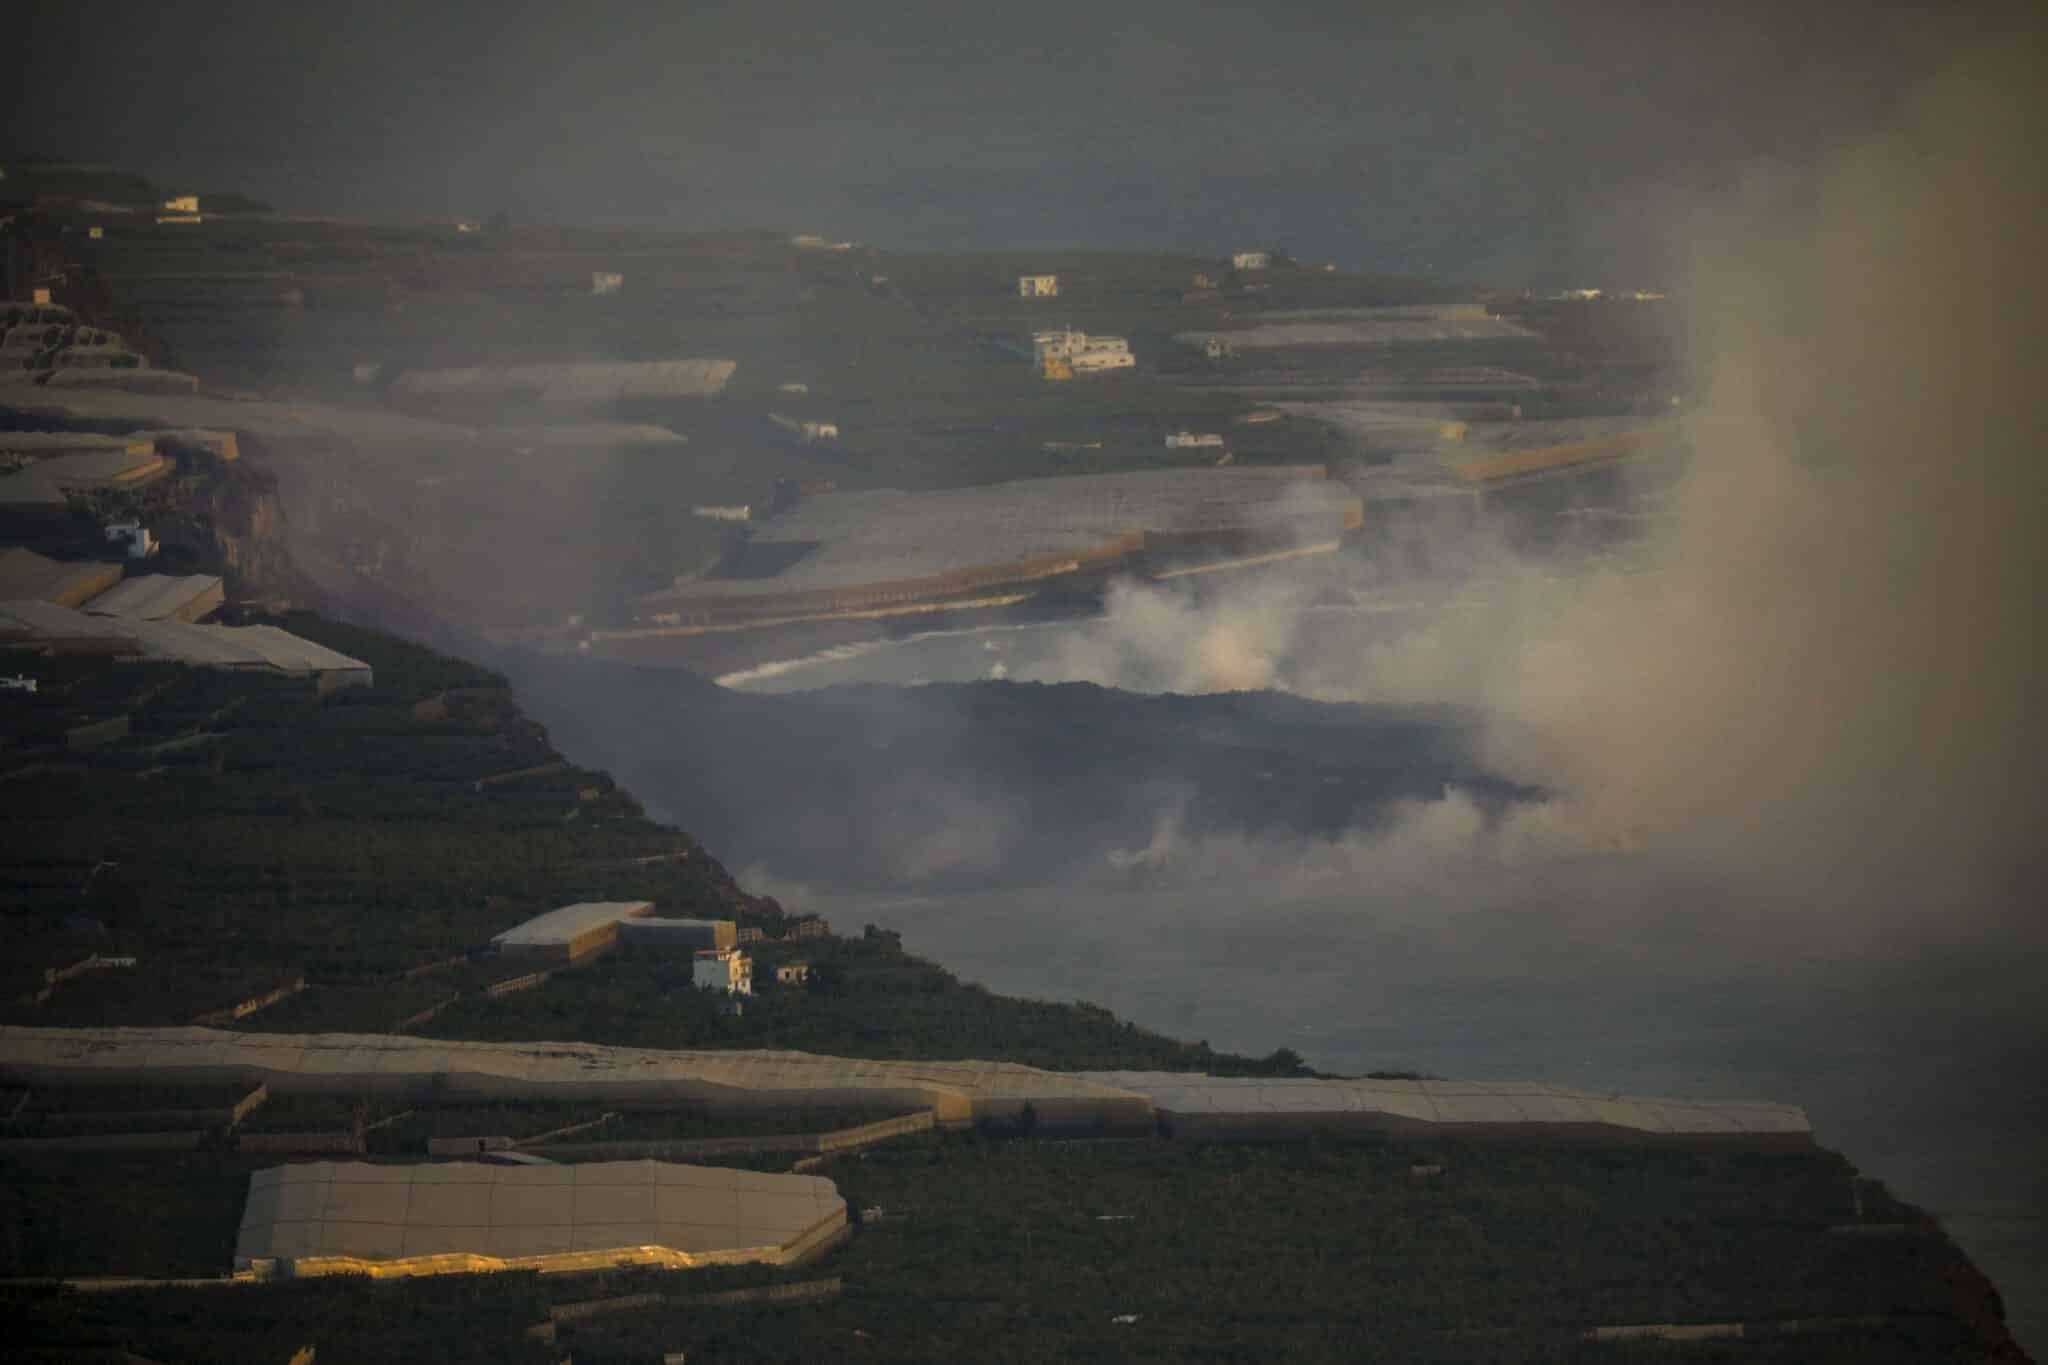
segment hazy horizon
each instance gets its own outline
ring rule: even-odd
[[[74,6],[31,0],[8,21],[39,56],[0,96],[9,154],[35,153],[135,169],[180,192],[246,192],[289,212],[392,216],[510,216],[514,223],[810,230],[908,250],[1084,245],[1215,252],[1263,245],[1346,266],[1493,283],[1663,285],[1681,273],[1670,228],[1765,161],[1798,176],[1835,146],[1893,111],[1902,92],[1938,62],[1942,35],[1968,34],[1978,21],[1895,6],[1857,8],[1852,19],[1773,6],[1286,6],[1258,13],[1170,5],[1009,7],[777,5],[601,5],[574,15],[540,4],[290,10],[236,3]]]

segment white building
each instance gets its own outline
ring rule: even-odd
[[[574,962],[618,941],[620,921],[648,916],[654,908],[651,901],[628,902],[587,902],[556,908],[492,937],[491,950],[503,955],[530,956]]]
[[[1019,275],[1017,282],[1017,289],[1020,297],[1031,298],[1056,297],[1059,293],[1058,277],[1053,274]]]
[[[621,272],[593,272],[590,292],[594,295],[608,295],[620,293],[623,285],[624,276]]]
[[[734,949],[701,949],[696,952],[693,967],[693,983],[699,987],[706,987],[730,994],[752,995],[752,958]]]
[[[1075,373],[1134,367],[1135,362],[1126,338],[1093,336],[1069,328],[1034,333],[1034,362],[1043,370],[1049,362],[1065,363]]]
[[[1223,435],[1216,433],[1195,433],[1188,430],[1166,434],[1164,445],[1168,448],[1187,448],[1222,447],[1224,443]]]
[[[107,543],[125,547],[129,559],[145,559],[154,556],[160,547],[152,532],[146,527],[135,521],[110,522],[103,529]]]
[[[1234,254],[1232,258],[1233,269],[1240,271],[1255,271],[1267,269],[1269,263],[1269,253],[1262,251],[1247,251]]]

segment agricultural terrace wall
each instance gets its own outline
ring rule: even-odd
[[[365,1140],[361,1134],[348,1130],[326,1130],[297,1132],[239,1132],[236,1136],[236,1147],[241,1152],[308,1154],[364,1154],[367,1150]]]
[[[166,1132],[118,1133],[0,1139],[0,1154],[46,1151],[197,1150],[205,1134],[203,1130]]]
[[[537,1144],[549,1154],[614,1160],[638,1158],[675,1159],[757,1152],[794,1152],[817,1155],[855,1150],[893,1137],[932,1130],[937,1122],[931,1110],[920,1111],[843,1129],[811,1134],[773,1134],[704,1139],[624,1140]]]

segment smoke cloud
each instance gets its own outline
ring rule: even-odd
[[[2048,509],[2037,234],[2048,213],[2039,155],[2038,32],[1968,52],[1908,100],[1895,126],[1835,152],[1809,177],[1759,169],[1729,205],[1690,221],[1693,360],[1702,401],[1686,425],[1691,458],[1645,536],[1624,555],[1525,559],[1497,544],[1459,551],[1484,567],[1396,599],[1367,595],[1401,625],[1376,632],[1340,631],[1311,606],[1330,586],[1312,575],[1232,589],[1210,598],[1130,584],[1113,592],[1106,629],[1076,634],[1030,676],[1181,693],[1277,687],[1327,701],[1471,703],[1487,716],[1485,751],[1497,770],[1556,794],[1550,803],[1500,817],[1454,791],[1435,807],[1406,807],[1359,836],[1285,853],[1290,866],[1389,867],[1458,850],[1489,861],[1629,846],[1704,865],[1731,882],[1796,904],[1911,903],[1960,911],[2005,899],[2039,870],[2048,805],[2043,777],[2043,509]],[[1189,846],[1169,811],[1151,846],[1123,855],[1137,864],[1260,864],[1247,847]]]
[[[1796,209],[1782,214],[1783,185],[1760,176],[1736,210],[1701,237],[1690,287],[1705,413],[1693,423],[1694,458],[1666,525],[1647,547],[1647,571],[1575,585],[1567,618],[1517,652],[1494,732],[1496,753],[1512,770],[1538,774],[1591,813],[1811,899],[1907,894],[1948,898],[1958,909],[2000,891],[2012,874],[2035,863],[2045,819],[2039,696],[2043,653],[2041,509],[2048,506],[2038,324],[2044,301],[2036,237],[2048,206],[2039,159],[2038,42],[1972,51],[1913,97],[1897,127],[1828,158]]]

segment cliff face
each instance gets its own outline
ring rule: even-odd
[[[274,475],[239,462],[223,468],[199,489],[188,510],[194,521],[188,532],[201,546],[215,554],[232,597],[304,596],[288,547],[286,513]]]

